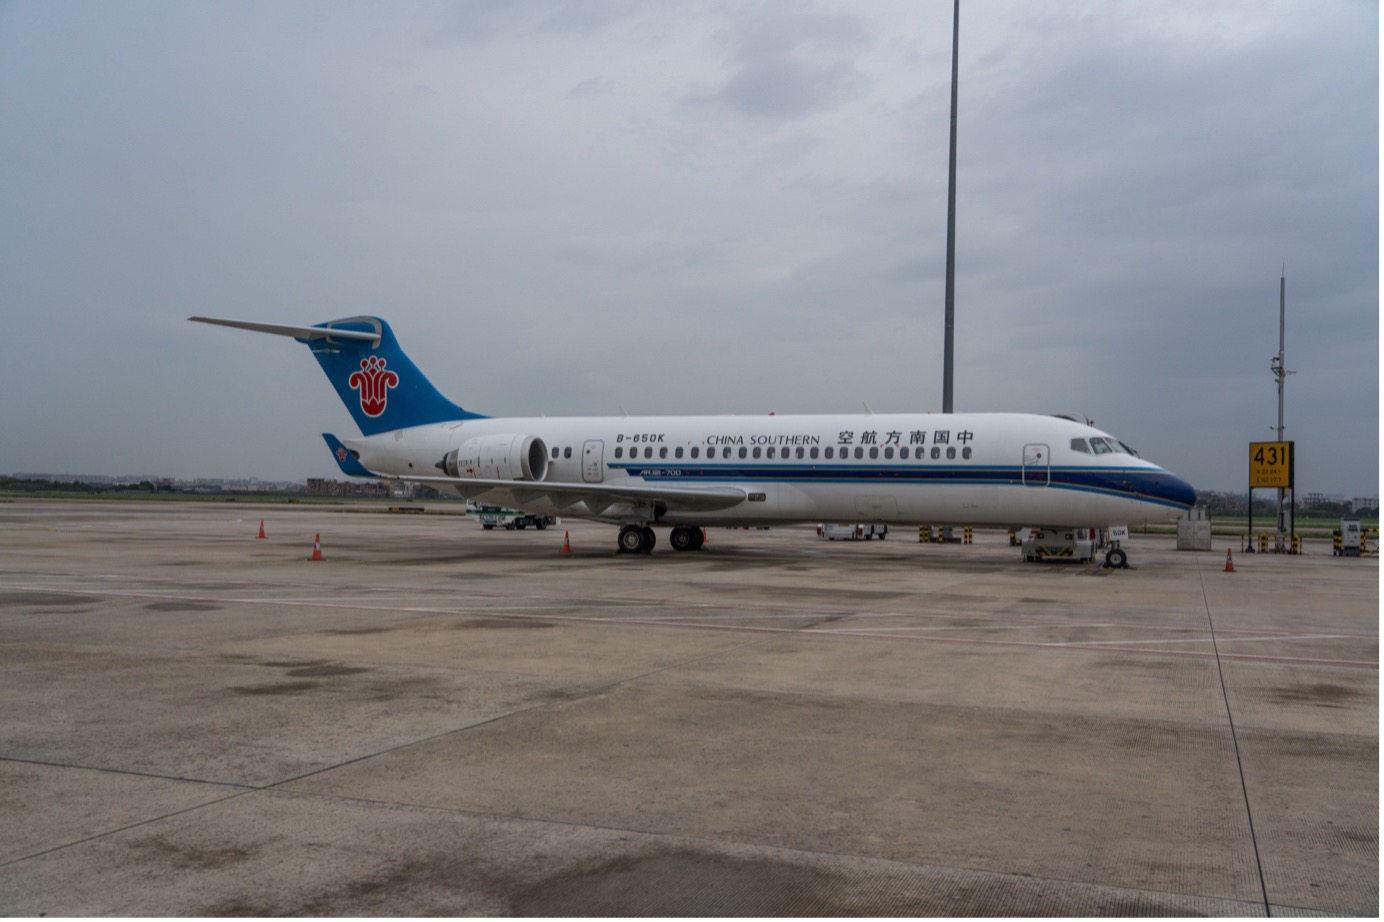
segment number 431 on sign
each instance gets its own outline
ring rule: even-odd
[[[1293,488],[1293,465],[1294,443],[1290,441],[1250,443],[1250,488],[1265,487]]]

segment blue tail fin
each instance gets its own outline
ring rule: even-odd
[[[387,322],[377,317],[361,316],[332,321],[309,327],[194,317],[189,320],[288,336],[308,345],[365,436],[419,425],[485,417],[466,411],[442,396],[400,348]]]
[[[480,417],[464,410],[441,395],[399,346],[388,324],[377,317],[355,317],[318,324],[315,328],[375,334],[369,338],[345,338],[329,335],[298,339],[308,345],[364,435],[427,424]]]

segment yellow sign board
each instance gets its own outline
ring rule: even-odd
[[[1250,444],[1249,479],[1249,488],[1272,487],[1293,489],[1294,485],[1294,443],[1290,441],[1283,442],[1259,442]]]

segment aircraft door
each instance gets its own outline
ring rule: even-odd
[[[1025,444],[1023,451],[1023,481],[1026,486],[1045,487],[1049,484],[1050,474],[1050,453],[1047,444]]]
[[[584,443],[582,465],[584,483],[602,483],[604,466],[603,459],[603,440],[589,440]]]

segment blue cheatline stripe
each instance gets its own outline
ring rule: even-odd
[[[1023,485],[1023,467],[973,465],[945,467],[941,466],[823,465],[657,463],[633,461],[609,464],[612,468],[649,482],[670,481],[685,483],[738,482],[765,482],[770,481],[806,484]],[[1180,509],[1190,504],[1169,498],[1163,482],[1173,476],[1163,471],[1132,470],[1112,467],[1098,468],[1052,467],[1047,486],[1052,488],[1132,498]]]

